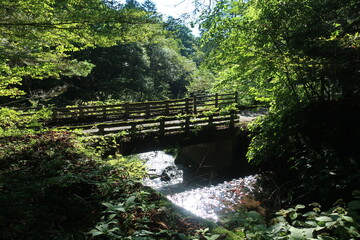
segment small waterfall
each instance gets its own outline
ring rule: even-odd
[[[154,188],[166,196],[170,201],[200,217],[217,221],[219,217],[227,213],[234,211],[242,205],[242,200],[245,195],[253,195],[256,183],[259,177],[258,175],[254,175],[243,178],[234,179],[230,181],[224,181],[215,185],[211,185],[194,188],[194,184],[187,184],[193,180],[188,178],[186,183],[183,178],[185,169],[181,166],[175,164],[173,157],[161,151],[155,151],[146,153],[138,154],[139,159],[144,159],[149,176],[143,182],[144,185]]]

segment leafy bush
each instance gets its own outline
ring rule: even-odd
[[[315,199],[323,204],[336,201],[340,194],[346,200],[351,200],[351,193],[358,188],[358,183],[360,179],[358,160],[360,156],[358,149],[360,142],[358,124],[360,120],[359,116],[352,114],[360,111],[360,106],[357,101],[326,101],[309,104],[305,106],[288,108],[275,111],[274,109],[266,116],[258,121],[252,128],[254,135],[249,149],[248,156],[251,162],[257,164],[264,170],[270,170],[274,172],[276,182],[279,188],[279,194],[289,202],[296,201],[311,202]]]
[[[180,217],[174,213],[174,207],[169,204],[168,200],[148,188],[144,187],[137,181],[145,175],[144,168],[139,159],[126,159],[115,154],[104,160],[100,159],[108,149],[117,147],[112,138],[104,137],[97,139],[97,143],[84,139],[69,131],[45,131],[41,132],[28,132],[21,134],[1,136],[0,141],[0,239],[86,239],[90,238],[97,239],[180,239],[195,238],[201,234],[194,231],[201,228],[197,222]]]
[[[90,218],[84,217],[93,211],[91,203],[92,194],[95,193],[96,186],[91,181],[97,180],[95,169],[97,164],[81,147],[75,140],[73,134],[69,132],[61,132],[50,131],[46,132],[12,137],[1,137],[1,156],[0,161],[1,191],[0,198],[1,218],[0,231],[3,239],[26,239],[31,236],[43,239],[54,237],[59,231],[70,232],[77,227],[89,224]]]
[[[128,181],[126,185],[122,184],[118,182],[112,192],[112,196],[107,201],[101,204],[106,207],[102,214],[101,220],[96,225],[89,233],[94,239],[108,239],[149,240],[166,239],[170,240],[177,239],[199,239],[203,234],[197,231],[202,227],[208,225],[198,220],[200,219],[195,220],[194,216],[188,214],[171,204],[168,199],[151,189],[143,186],[138,183]]]
[[[317,203],[313,203],[307,206],[299,204],[292,208],[282,209],[277,212],[276,217],[267,223],[265,218],[257,212],[241,209],[223,219],[222,224],[225,228],[229,229],[239,236],[241,236],[245,239],[258,240],[278,240],[282,239],[297,240],[305,240],[309,239],[318,240],[356,239],[360,238],[360,227],[359,223],[360,217],[357,212],[360,208],[360,201],[356,200],[348,203],[348,206],[341,204],[326,211],[321,211],[321,206]]]
[[[74,133],[66,131],[46,131],[42,132],[0,137],[0,239],[87,239],[86,231],[96,224],[104,207],[100,204],[113,195],[114,191],[125,191],[123,187],[132,181],[130,168],[134,165],[129,165],[123,160],[117,161],[115,157],[111,158],[111,163],[100,159],[96,150],[87,147]],[[120,184],[122,188],[117,187]]]
[[[36,128],[41,128],[43,123],[44,123],[51,119],[51,115],[52,113],[50,109],[46,108],[41,109],[32,113],[28,115],[23,115],[27,113],[22,111],[18,111],[8,108],[0,108],[0,135],[9,134],[13,134],[16,132],[22,131],[26,129],[31,131]],[[32,130],[29,130],[31,128]]]

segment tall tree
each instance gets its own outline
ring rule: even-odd
[[[141,5],[143,9],[147,12],[155,14],[158,14],[157,8],[155,3],[153,1],[149,0],[145,0],[143,4]]]
[[[219,86],[235,88],[244,94],[249,94],[259,100],[268,100],[285,103],[290,99],[298,102],[349,97],[359,92],[359,37],[359,2],[354,0],[338,1],[333,0],[293,1],[264,0],[258,1],[253,0],[249,1],[220,1],[202,25],[209,30],[204,35],[206,43],[211,47],[212,51],[209,55],[208,65],[219,71],[218,80]]]
[[[237,0],[225,0],[219,1],[203,24],[208,30],[204,34],[205,42],[210,50],[207,65],[219,72],[217,76],[217,86],[226,90],[236,89],[243,95],[247,95],[256,100],[267,101],[271,103],[269,114],[257,121],[253,129],[255,133],[250,145],[248,156],[253,163],[261,163],[264,169],[275,171],[283,189],[279,191],[279,197],[283,192],[289,194],[288,201],[315,196],[324,203],[335,200],[340,196],[351,200],[353,190],[358,189],[359,175],[359,132],[358,124],[360,118],[352,112],[360,110],[360,2],[356,0],[251,0],[247,1]],[[312,202],[315,199],[305,199]]]
[[[141,8],[141,4],[138,1],[134,0],[126,0],[125,6],[123,6],[127,9],[139,9]]]
[[[87,76],[81,76],[63,77],[60,79],[48,79],[45,81],[38,80],[24,81],[23,89],[32,89],[35,94],[51,93],[51,89],[57,88],[63,91],[61,95],[54,98],[49,102],[58,105],[64,105],[97,100],[103,101],[111,99],[130,101],[158,100],[162,99],[183,97],[186,92],[186,87],[196,71],[196,66],[194,62],[180,54],[180,48],[177,41],[169,36],[165,35],[157,37],[156,41],[148,44],[135,43],[127,44],[120,44],[110,47],[98,47],[94,49],[86,49],[72,54],[72,56],[80,61],[86,60],[95,66]]]
[[[56,78],[69,75],[86,75],[92,67],[85,61],[80,62],[70,58],[68,53],[95,46],[110,46],[120,43],[146,39],[156,27],[145,15],[142,11],[128,11],[113,1],[109,0],[105,1],[99,0],[77,1],[66,0],[62,1],[50,0],[39,1],[35,0],[14,1],[6,0],[0,2],[0,37],[1,41],[0,48],[0,96],[15,96],[24,93],[16,87],[25,79],[40,79],[52,77]]]
[[[165,29],[173,33],[175,38],[178,39],[183,47],[181,50],[182,55],[186,56],[190,56],[195,53],[196,43],[197,43],[195,38],[190,29],[185,25],[181,19],[176,19],[172,17],[168,17],[166,21],[165,22]]]

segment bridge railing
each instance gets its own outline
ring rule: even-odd
[[[233,128],[238,116],[235,114],[229,114],[227,115],[222,115],[202,116],[194,117],[186,116],[180,119],[175,117],[169,117],[157,119],[142,120],[127,122],[123,122],[104,124],[99,124],[96,126],[97,130],[91,133],[99,135],[104,135],[121,132],[124,132],[124,135],[132,135],[148,133],[156,133],[160,135],[164,135],[168,133],[190,132],[190,131],[198,128],[207,127],[217,127],[221,126]]]
[[[220,109],[224,107],[235,103],[236,104],[238,100],[238,94],[236,93],[233,93],[229,94],[221,94],[207,95],[193,96],[193,113],[196,114],[206,111],[213,108],[218,109]]]
[[[155,101],[139,103],[127,103],[112,105],[90,106],[69,107],[65,108],[57,108],[53,109],[53,120],[74,119],[122,119],[126,120],[131,119],[135,119],[150,118],[162,115],[175,115],[181,113],[191,113],[192,103],[191,99],[179,99],[177,100]]]
[[[119,119],[123,120],[146,119],[154,118],[160,116],[173,116],[179,114],[198,114],[213,108],[220,109],[225,106],[237,103],[237,93],[231,94],[220,94],[196,96],[190,98],[158,101],[140,102],[131,103],[127,102],[120,104],[108,105],[84,106],[57,108],[53,108],[53,114],[52,119],[55,121],[63,121],[61,120],[69,121],[104,120]],[[31,115],[36,108],[18,108],[17,110],[23,111],[22,116],[26,116]]]

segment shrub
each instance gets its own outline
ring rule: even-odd
[[[336,201],[339,195],[350,202],[352,192],[357,189],[360,179],[358,158],[360,158],[358,147],[360,143],[358,124],[360,120],[359,116],[352,113],[360,111],[360,105],[355,101],[324,101],[296,108],[288,108],[277,111],[272,111],[252,128],[254,134],[248,154],[250,161],[257,164],[264,170],[270,170],[274,172],[283,197],[287,198],[288,202],[296,201],[311,202],[315,199],[323,203]]]
[[[100,159],[98,153],[93,149],[89,149],[74,133],[66,131],[42,131],[44,132],[20,134],[0,137],[0,239],[86,239],[86,233],[99,219],[104,207],[100,204],[113,195],[116,183],[125,185],[132,181],[129,171],[130,165],[126,165],[124,160],[118,161],[114,157],[111,164]],[[116,188],[118,192],[125,188]]]

